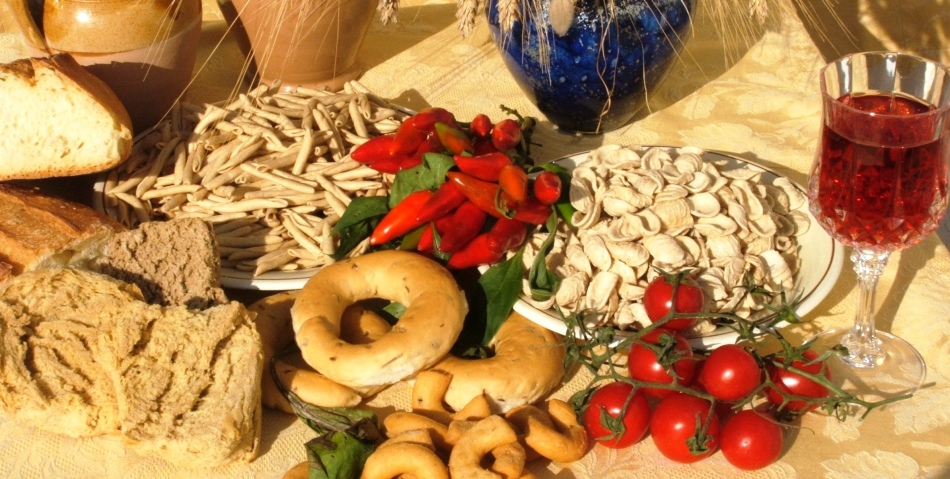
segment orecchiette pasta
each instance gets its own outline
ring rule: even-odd
[[[807,216],[797,210],[806,202],[803,193],[784,177],[767,184],[761,180],[763,171],[751,165],[728,169],[704,159],[705,151],[694,147],[638,149],[607,145],[595,150],[574,170],[569,194],[576,211],[572,227],[562,226],[556,233],[555,247],[546,259],[549,268],[561,278],[560,289],[553,298],[532,305],[544,309],[556,306],[567,314],[587,310],[600,314],[584,316],[596,325],[611,325],[624,329],[644,327],[650,323],[640,302],[646,285],[658,274],[656,268],[671,272],[687,268],[695,270],[714,311],[733,311],[748,318],[764,308],[763,299],[745,294],[744,276],[750,273],[759,284],[775,289],[791,290],[799,263],[797,238],[810,226]],[[701,334],[716,327],[711,322],[702,322],[692,332]],[[539,246],[548,233],[542,231],[528,243]],[[525,262],[529,266],[537,250],[536,246],[525,253]]]

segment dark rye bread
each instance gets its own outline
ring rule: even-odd
[[[118,279],[135,284],[140,288],[147,302],[162,305],[184,305],[192,309],[205,309],[215,305],[225,304],[229,301],[220,286],[220,260],[213,229],[209,223],[195,218],[183,218],[166,221],[144,223],[135,229],[115,234],[104,241],[88,264],[88,268]]]
[[[164,307],[145,303],[137,287],[91,271],[67,268],[23,273],[0,286],[0,411],[15,419],[50,432],[78,437],[119,433],[138,454],[160,457],[186,467],[211,467],[236,461],[250,461],[257,453],[261,423],[260,383],[263,365],[262,346],[251,316],[241,304],[235,302],[198,311],[179,306]]]

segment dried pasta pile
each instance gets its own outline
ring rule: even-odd
[[[222,266],[257,275],[276,270],[289,271],[318,267],[331,262],[336,246],[330,232],[354,196],[388,195],[391,179],[348,158],[349,150],[374,136],[394,132],[406,115],[373,95],[358,82],[349,82],[340,93],[299,88],[289,91],[263,85],[224,106],[179,104],[170,117],[139,138],[127,162],[110,171],[104,183],[101,210],[129,227],[148,221],[182,217],[199,217],[213,224],[221,253]],[[364,244],[350,252],[350,256],[363,252]]]

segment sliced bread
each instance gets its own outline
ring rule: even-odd
[[[132,146],[132,125],[129,115],[113,91],[104,83],[81,66],[69,54],[57,54],[50,57],[20,59],[0,66],[0,131],[6,132],[0,139],[0,180],[46,178],[79,175],[103,171],[118,165],[127,158]]]

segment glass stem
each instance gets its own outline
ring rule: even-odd
[[[854,367],[872,368],[879,364],[885,357],[875,333],[874,317],[875,293],[877,283],[887,263],[891,252],[880,252],[861,250],[855,250],[851,256],[853,267],[858,279],[859,301],[854,324],[849,334],[842,339],[842,345],[848,349],[849,355],[843,359]]]

